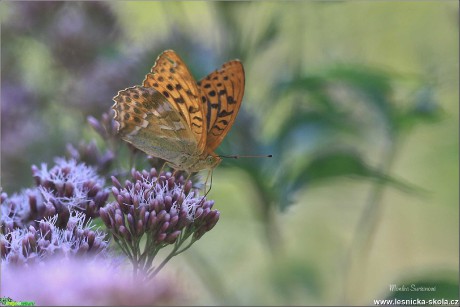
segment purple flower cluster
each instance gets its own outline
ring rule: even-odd
[[[212,209],[214,202],[199,195],[198,190],[192,188],[192,182],[184,180],[183,176],[173,176],[170,172],[158,174],[154,167],[149,171],[131,171],[132,181],[126,180],[124,188],[116,178],[112,176],[113,186],[112,190],[115,200],[100,210],[100,216],[118,244],[135,265],[141,264],[140,270],[148,271],[155,255],[162,248],[174,243],[174,249],[167,260],[188,248],[216,225],[220,215],[219,211]],[[143,252],[139,244],[140,239],[145,235],[147,240]],[[191,236],[191,242],[180,251],[179,247]],[[151,261],[142,261],[147,258]]]
[[[2,193],[0,198],[1,202],[0,208],[1,212],[0,217],[0,229],[2,233],[10,232],[17,228],[26,227],[30,225],[39,225],[35,222],[43,217],[53,215],[55,212],[54,208],[49,208],[44,205],[42,196],[38,188],[24,190],[20,193],[13,194],[10,198],[6,193]]]
[[[112,177],[114,187],[111,189],[116,200],[100,210],[101,217],[108,228],[118,237],[122,237],[127,241],[132,241],[134,237],[139,237],[148,232],[156,244],[164,243],[173,244],[184,230],[193,232],[193,239],[198,240],[205,233],[213,228],[219,219],[220,212],[212,209],[214,202],[199,195],[198,190],[192,190],[192,181],[185,183],[183,176],[176,178],[170,173],[163,173],[159,175],[153,167],[149,172],[132,171],[133,181],[127,181],[123,188],[116,178]]]
[[[0,240],[1,246],[1,257],[6,263],[17,264],[30,264],[40,262],[54,255],[62,255],[66,257],[75,255],[104,254],[108,245],[102,232],[93,230],[90,222],[91,218],[99,216],[99,208],[106,204],[109,194],[103,187],[105,182],[96,173],[94,169],[82,163],[78,164],[73,160],[56,159],[56,165],[49,170],[44,163],[40,169],[35,166],[31,167],[38,187],[25,190],[10,197],[5,193],[1,194]]]
[[[46,164],[42,164],[40,169],[36,165],[32,166],[33,175],[42,195],[45,204],[50,211],[55,210],[50,214],[66,214],[67,211],[75,210],[85,213],[87,219],[98,217],[100,208],[105,205],[109,195],[108,191],[104,189],[104,180],[96,172],[94,168],[88,166],[83,163],[78,163],[74,160],[56,159],[56,165],[48,170]]]
[[[115,154],[112,150],[108,149],[103,152],[99,150],[94,140],[90,141],[92,142],[87,143],[83,141],[79,143],[78,147],[76,147],[71,144],[67,144],[66,148],[69,157],[74,160],[96,168],[97,172],[100,174],[104,174],[108,173],[113,163],[115,158]]]
[[[58,217],[57,215],[51,218],[41,220],[38,227],[30,226],[27,228],[19,228],[0,234],[0,248],[2,261],[11,264],[30,264],[39,263],[56,256],[63,259],[70,258],[76,256],[91,255],[93,260],[97,256],[105,255],[108,244],[105,238],[105,234],[98,230],[93,230],[91,225],[85,221],[85,215],[80,212],[73,212],[70,217],[65,228],[61,229],[56,224]]]
[[[87,121],[92,128],[105,140],[112,139],[120,140],[117,137],[118,132],[118,128],[117,124],[113,118],[114,117],[105,112],[101,115],[101,119],[99,120],[92,116],[87,116]]]

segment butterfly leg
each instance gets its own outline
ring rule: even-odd
[[[135,164],[137,151],[136,150],[132,150],[130,151],[129,160],[129,169],[133,169],[135,168]]]
[[[213,169],[210,169],[208,172],[207,177],[205,183],[205,188],[207,185],[207,183],[209,179],[209,177],[211,177],[210,186],[208,191],[207,191],[205,195],[207,195],[210,191],[212,187],[212,179]]]
[[[184,194],[182,195],[184,195],[184,200],[186,196],[185,193],[185,187],[191,176],[191,173],[188,173],[188,175],[183,184],[180,195]]]
[[[205,183],[205,190],[206,188],[209,177],[211,177],[210,187],[209,188],[205,194],[204,195],[201,201],[200,202],[201,205],[202,203],[203,202],[205,198],[211,190],[212,186],[212,181],[213,169],[210,169],[208,172],[208,173]]]
[[[173,177],[175,177],[179,171],[178,169],[174,169],[173,173],[172,174]]]
[[[161,168],[157,173],[157,177],[154,183],[153,181],[151,187],[145,192],[150,192],[155,186],[156,182],[159,180],[160,176],[160,175],[163,171],[167,163],[168,162],[164,162]]]
[[[159,172],[158,173],[158,178],[160,175],[163,171],[167,163],[166,161],[165,161],[162,166]]]

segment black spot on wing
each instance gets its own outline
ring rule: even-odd
[[[218,114],[218,117],[225,117],[233,114],[234,113],[233,110],[229,112],[228,112],[224,110],[222,111]]]

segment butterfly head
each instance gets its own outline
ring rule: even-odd
[[[212,155],[208,155],[205,160],[206,161],[205,164],[206,164],[208,169],[212,169],[216,167],[222,160],[220,157]]]
[[[216,167],[222,160],[221,158],[215,155],[208,155],[206,156],[202,156],[197,160],[193,159],[195,160],[193,164],[188,167],[184,167],[190,172],[197,172],[201,170],[208,169],[212,169]]]

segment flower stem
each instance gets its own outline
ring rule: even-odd
[[[174,245],[173,249],[168,255],[161,263],[161,264],[148,275],[148,279],[151,279],[158,274],[158,273],[166,264],[171,258],[179,254],[189,248],[194,242],[194,240],[192,240],[190,244],[189,244],[179,252],[178,251],[180,247],[188,238],[193,232],[193,231],[188,230],[184,232],[183,232]]]
[[[372,187],[362,213],[356,226],[350,247],[346,255],[344,263],[344,304],[349,304],[349,301],[352,294],[352,286],[357,283],[352,282],[351,277],[352,270],[354,262],[359,262],[362,268],[366,268],[365,260],[367,259],[368,254],[372,248],[373,239],[377,230],[381,215],[383,194],[385,188],[386,186],[384,178],[378,179]],[[400,146],[397,145],[401,144],[395,139],[391,144],[389,149],[383,160],[380,170],[382,174],[388,174],[394,162]]]

